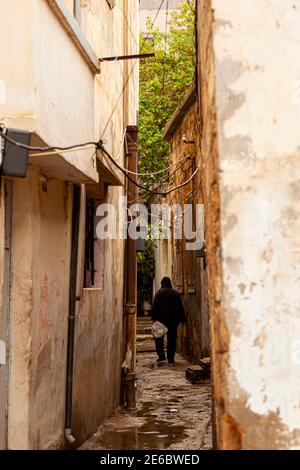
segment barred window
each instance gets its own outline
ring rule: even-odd
[[[100,219],[96,214],[97,206],[103,202],[102,200],[88,199],[86,209],[86,233],[85,256],[85,267],[84,288],[94,288],[103,289],[104,285],[104,257],[105,241],[97,238],[96,233],[96,226]]]

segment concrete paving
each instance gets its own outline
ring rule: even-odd
[[[160,450],[164,449],[183,450],[208,450],[212,448],[211,410],[211,388],[209,379],[198,385],[193,385],[186,380],[185,372],[190,363],[184,360],[181,356],[176,355],[176,364],[171,368],[166,362],[161,365],[156,364],[156,353],[137,354],[137,411],[131,412],[122,409],[105,421],[96,434],[89,439],[80,449],[85,450]]]

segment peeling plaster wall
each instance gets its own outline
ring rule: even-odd
[[[104,289],[81,289],[81,301],[78,306],[78,314],[75,329],[75,353],[73,431],[78,445],[97,430],[98,425],[120,405],[121,366],[124,359],[122,355],[123,345],[123,296],[124,274],[124,240],[106,240],[104,252]],[[126,125],[136,125],[138,104],[138,77],[139,65],[137,60],[106,62],[101,63],[101,74],[95,79],[95,135],[102,137],[109,152],[124,166],[125,162],[123,139]],[[119,2],[111,11],[106,1],[87,0],[82,2],[81,23],[88,39],[99,57],[106,57],[138,53],[138,0]],[[119,197],[124,195],[124,187],[109,187],[107,193],[105,202],[112,204],[118,212]]]
[[[45,0],[0,0],[0,111],[1,121],[8,127],[27,129],[34,132],[44,142],[51,146],[55,145],[64,146],[103,139],[108,150],[114,155],[123,157],[123,137],[125,125],[135,125],[137,120],[138,98],[138,80],[139,60],[101,62],[100,73],[93,72],[71,38],[72,34],[61,23],[54,12],[53,2]],[[75,21],[77,33],[85,40],[95,59],[126,54],[136,54],[138,50],[138,0],[122,1],[111,10],[106,0],[82,0],[81,5],[81,16],[80,25]],[[82,149],[62,155],[64,159],[82,173],[80,182],[98,182],[99,178],[97,173],[94,149]],[[72,1],[66,3],[69,20],[72,20]],[[123,86],[125,86],[126,102],[123,98]],[[61,170],[57,167],[55,177]],[[67,173],[68,180],[73,180]]]
[[[64,431],[67,341],[69,298],[69,280],[72,201],[72,186],[53,178],[47,179],[47,192],[43,191],[45,180],[37,167],[31,167],[25,180],[16,180],[14,189],[12,242],[13,246],[11,300],[11,373],[9,387],[8,449],[52,449],[64,447]],[[117,240],[106,240],[105,245],[104,276],[104,289],[82,289],[76,317],[73,395],[73,430],[77,446],[96,431],[99,424],[119,406],[121,379],[123,320],[123,286],[124,242]],[[115,205],[118,191],[110,187],[107,198],[109,202]]]
[[[12,366],[9,388],[9,428],[8,445],[10,449],[35,449],[56,448],[65,446],[64,434],[67,335],[68,317],[72,196],[71,186],[64,182],[65,174],[59,174],[60,179],[45,177],[41,168],[31,164],[25,180],[16,180],[13,202],[13,263],[11,297],[11,362]],[[125,126],[136,124],[138,69],[138,61],[103,63],[100,75],[94,77],[81,55],[45,0],[26,0],[18,2],[19,12],[18,35],[14,34],[9,22],[15,19],[16,1],[0,0],[5,34],[0,49],[11,41],[10,55],[0,53],[0,112],[7,124],[32,129],[49,144],[57,143],[68,144],[103,137],[107,149],[124,165],[123,135]],[[119,405],[122,358],[124,241],[108,241],[105,246],[104,290],[83,290],[78,306],[75,329],[75,356],[73,402],[73,423],[77,444],[96,431],[99,423]],[[136,53],[138,38],[138,1],[122,2],[111,11],[105,0],[82,0],[81,28],[98,57]],[[68,154],[67,158],[92,180],[99,180],[92,157],[94,150],[90,150],[90,156]],[[108,188],[107,201],[117,207],[119,196],[124,194],[124,187]],[[0,230],[0,284],[2,272],[3,238]],[[23,49],[17,61],[11,51]],[[122,92],[130,74],[124,97]],[[0,217],[4,211],[1,200]]]
[[[124,359],[122,355],[123,341],[123,309],[124,259],[124,240],[104,240],[104,276],[103,289],[94,288],[90,289],[79,289],[81,300],[78,305],[75,329],[75,358],[73,400],[73,433],[77,440],[76,445],[80,444],[96,431],[100,423],[113,412],[120,405],[121,366]],[[117,193],[114,188],[109,188],[107,197],[109,203],[116,205]],[[95,269],[102,269],[95,264]]]
[[[66,146],[74,143],[91,141],[94,137],[94,76],[66,31],[62,26],[45,0],[0,0],[1,15],[0,20],[1,39],[0,44],[0,80],[5,86],[5,100],[0,101],[0,111],[1,121],[8,127],[26,129],[36,133],[42,141],[51,146],[55,145]],[[92,151],[78,151],[74,153],[65,155],[66,160],[83,173],[86,181],[99,181],[95,165],[91,160]]]
[[[31,167],[25,180],[16,180],[14,186],[13,207],[11,313],[11,367],[9,392],[8,435],[8,449],[40,449],[61,447],[63,443],[65,398],[66,354],[70,252],[70,238],[72,197],[66,184],[56,179],[47,179],[47,193],[41,184],[39,168]]]
[[[105,140],[106,148],[116,157],[123,157],[123,146],[122,142],[125,126],[136,124],[138,105],[138,82],[139,60],[129,60],[125,61],[101,62],[101,73],[95,79],[95,118],[94,129],[95,135]],[[81,19],[81,26],[98,57],[111,57],[128,54],[137,54],[139,50],[138,21],[138,0],[117,2],[116,6],[111,10],[106,0],[102,1],[94,0],[86,0],[82,2]],[[122,92],[124,86],[124,98]]]
[[[219,328],[212,319],[214,358],[215,365],[214,381],[217,411],[218,444],[220,448],[265,449],[283,449],[300,448],[300,382],[299,359],[300,342],[299,297],[300,280],[299,265],[300,241],[300,173],[299,154],[300,118],[298,49],[300,41],[300,4],[291,0],[242,0],[237,9],[236,0],[214,0],[210,3],[201,1],[200,17],[208,18],[213,13],[212,29],[205,48],[213,46],[215,71],[217,128],[218,134],[218,178],[220,190],[220,208],[221,238],[215,252],[219,275],[210,279],[216,283],[211,296],[213,302],[219,284],[219,305],[213,309],[215,316],[221,321]],[[202,91],[202,106],[207,109],[207,99]],[[217,216],[219,211],[215,208],[211,217]],[[199,61],[205,62],[205,51]],[[213,265],[211,249],[209,262]]]

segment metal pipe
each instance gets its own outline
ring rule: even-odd
[[[102,58],[98,59],[102,62],[107,61],[118,61],[136,59],[143,59],[148,58],[155,57],[155,54],[153,53],[145,53],[143,54],[137,54],[129,55],[117,56]]]
[[[136,374],[136,322],[137,300],[137,271],[136,248],[136,240],[127,237],[126,246],[126,266],[125,270],[126,282],[125,303],[124,308],[126,331],[126,356],[123,365],[123,370],[125,397],[125,405],[127,408],[134,409],[136,405],[135,392]],[[128,157],[128,170],[137,172],[138,131],[137,126],[127,126]],[[137,188],[133,181],[137,179],[136,174],[132,181],[128,181],[127,191],[128,201],[135,200],[137,195]]]
[[[70,274],[69,297],[68,335],[67,354],[67,366],[66,389],[65,427],[65,438],[71,445],[76,441],[72,433],[72,405],[73,383],[74,342],[75,332],[76,293],[77,279],[78,250],[79,230],[80,208],[80,187],[75,186],[74,189],[73,200],[72,223],[72,240],[71,251]]]
[[[72,434],[72,429],[68,428],[66,428],[65,431],[65,438],[72,446],[76,440],[74,436]]]

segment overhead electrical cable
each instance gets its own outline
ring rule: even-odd
[[[196,169],[190,178],[179,185],[165,191],[155,191],[148,188],[138,183],[134,180],[124,171],[123,167],[119,165],[104,147],[103,144],[99,143],[99,147],[109,160],[126,176],[128,180],[141,189],[152,194],[161,195],[165,196],[178,189],[190,183],[196,175],[201,167],[200,166],[196,168]]]
[[[181,162],[183,162],[187,160],[193,154],[188,154],[190,155],[187,155],[178,161],[163,169],[155,172],[143,173],[139,173],[128,170],[124,170],[128,172],[127,173],[139,176],[154,176],[165,172],[171,169],[176,166]]]
[[[45,152],[58,150],[63,151],[72,150],[81,148],[89,146],[98,146],[98,142],[90,141],[85,143],[77,144],[72,145],[63,147],[63,146],[42,147],[38,146],[32,146],[28,145],[18,142],[13,139],[9,137],[2,131],[0,131],[0,135],[3,139],[12,144],[20,148],[25,149],[30,151]]]
[[[71,148],[73,149],[55,151],[47,152],[33,153],[29,155],[32,156],[37,157],[46,156],[51,156],[61,154],[69,153],[79,151],[79,150],[84,151],[93,149],[93,150],[95,149],[95,145],[94,144],[89,146],[80,148]]]
[[[133,73],[137,63],[136,59],[130,71],[128,76],[125,81],[121,92],[117,99],[115,106],[114,106],[102,133],[100,139],[102,139],[114,114],[115,113],[118,106],[119,102],[123,96],[126,88]],[[152,23],[152,26],[154,26],[156,22],[158,16],[161,10],[165,0],[161,0],[161,2]],[[149,35],[147,35],[144,39],[141,46],[140,51],[141,53],[143,49],[143,47],[148,39],[149,39]],[[118,7],[122,10],[124,17],[125,17],[124,13],[121,7]],[[135,41],[137,45],[138,47],[138,43]]]
[[[41,153],[33,153],[32,156],[43,156],[54,155],[58,153],[57,150],[61,153],[65,153],[78,150],[77,149],[91,150],[90,149],[100,148],[103,149],[102,143],[96,142],[91,142],[79,144],[67,147],[39,147],[27,145],[16,141],[0,131],[0,136],[16,147],[22,148],[31,151],[38,151]],[[187,155],[181,159],[177,162],[164,169],[160,170],[156,172],[143,173],[133,172],[124,168],[119,165],[119,169],[127,173],[142,177],[143,176],[154,176],[161,173],[165,172],[177,165],[181,162],[185,162],[189,158],[191,157],[192,153]]]

